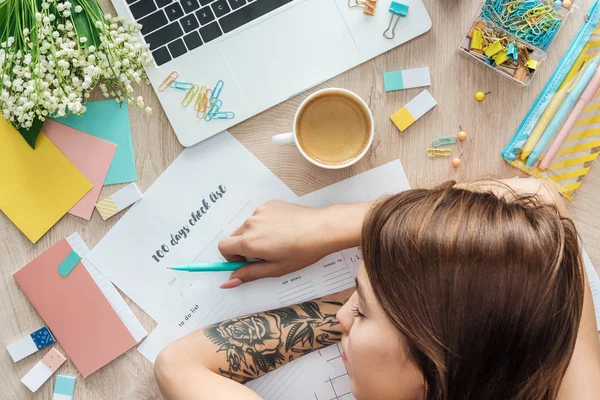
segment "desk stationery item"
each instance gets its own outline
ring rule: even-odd
[[[97,209],[103,219],[106,220],[127,208],[136,202],[143,198],[143,196],[136,183],[131,183],[124,187],[112,195],[95,204]]]
[[[461,157],[463,153],[462,150],[458,157],[454,158],[452,161],[452,166],[456,168],[458,168],[462,163]]]
[[[375,15],[376,8],[378,0],[348,0],[348,6],[352,8],[355,7],[359,7],[363,9],[363,13],[366,14],[373,16]]]
[[[47,325],[41,328],[24,337],[18,341],[7,346],[7,350],[14,362],[19,361],[32,354],[56,342]]]
[[[523,86],[528,86],[539,67],[540,63],[546,58],[546,52],[540,49],[516,36],[509,33],[492,22],[483,18],[478,14],[460,43],[458,50],[460,54],[475,60],[481,65],[491,69],[502,76]],[[477,99],[482,101],[484,96]]]
[[[485,93],[481,91],[477,91],[475,95],[475,99],[478,101],[483,101],[485,99],[486,95],[490,94],[492,92],[487,92]]]
[[[576,190],[580,187],[593,162],[600,153],[600,133],[597,128],[597,123],[600,118],[599,98],[595,98],[583,111],[558,152],[556,157],[546,170],[526,165],[528,147],[532,143],[537,144],[540,140],[530,140],[535,134],[539,134],[539,125],[549,124],[545,118],[556,113],[548,111],[552,106],[558,110],[554,97],[559,95],[566,96],[563,90],[569,91],[585,69],[585,64],[589,65],[598,54],[597,44],[600,39],[600,28],[598,24],[600,17],[600,2],[595,1],[590,9],[583,25],[543,89],[512,138],[501,154],[508,163],[535,177],[548,180],[568,199],[572,199]]]
[[[575,125],[577,121],[586,107],[596,96],[600,87],[600,67],[599,67],[583,92],[580,98],[561,128],[549,149],[546,152],[539,166],[541,169],[546,170],[553,161],[568,135]]]
[[[59,373],[56,377],[55,385],[52,400],[72,400],[75,386],[76,378],[71,376],[61,375]]]
[[[93,187],[68,213],[87,220],[91,218],[95,203],[97,201],[115,153],[117,146],[112,143],[61,124],[52,120],[46,120],[42,129],[45,134],[58,148],[79,170],[92,183]]]
[[[330,88],[320,90],[312,94],[303,101],[296,112],[293,123],[292,132],[272,136],[272,143],[278,145],[295,144],[298,150],[307,161],[319,167],[329,169],[340,169],[348,167],[358,162],[367,152],[372,144],[375,132],[375,125],[373,115],[365,101],[355,93],[345,89],[337,88]]]
[[[425,114],[436,106],[437,102],[427,90],[424,90],[402,108],[390,117],[393,122],[402,133],[405,130]]]
[[[448,149],[435,149],[431,148],[433,149],[427,149],[425,154],[429,157],[448,157],[452,155],[452,150]]]
[[[86,103],[86,111],[83,117],[72,115],[66,117],[54,119],[58,122],[101,139],[114,143],[118,146],[103,185],[107,185],[132,182],[137,180],[137,176],[131,134],[127,101],[121,105],[113,100],[99,101]]]
[[[457,135],[457,139],[460,141],[464,141],[466,140],[468,136],[467,132],[466,132],[462,130],[462,127],[460,127],[460,130]]]
[[[56,348],[52,348],[39,362],[35,364],[33,368],[27,372],[27,374],[20,381],[32,392],[36,392],[62,365],[66,361],[66,357],[59,352]]]
[[[81,256],[85,256],[88,250],[79,235],[75,234],[62,239],[13,275],[19,286],[51,330],[55,338],[61,345],[81,374],[86,377],[134,346],[144,337],[146,333],[118,293],[106,279],[98,273],[87,260],[81,259],[67,276],[62,276],[59,272],[60,265],[75,251]]]
[[[389,8],[389,12],[392,13],[388,27],[384,32],[383,35],[386,39],[395,39],[395,30],[398,23],[401,18],[407,16],[409,10],[409,6],[394,0],[392,0],[391,4]]]
[[[224,262],[204,263],[183,265],[181,266],[167,267],[167,269],[175,271],[196,272],[219,272],[228,271],[230,272],[235,271],[244,266],[254,263],[253,261],[248,261],[244,262]]]
[[[530,167],[534,165],[545,150],[548,145],[553,138],[557,131],[563,124],[593,77],[600,63],[600,57],[598,56],[584,66],[584,70],[558,110],[528,157],[526,161],[526,166]]]
[[[424,67],[422,68],[404,70],[400,70],[391,72],[384,72],[384,86],[386,92],[391,91],[420,87],[431,86],[430,72],[429,67]]]
[[[446,137],[441,137],[432,141],[432,146],[435,147],[441,147],[451,145],[456,143],[457,141],[457,137],[453,136],[444,136]]]
[[[8,122],[0,117],[0,134],[2,141],[0,148],[0,209],[32,243],[36,242],[92,189],[92,185],[86,178],[43,133],[39,135],[34,150],[25,142],[17,130]]]
[[[161,93],[162,92],[168,88],[171,84],[175,82],[179,75],[177,71],[172,71],[163,81],[159,86],[158,89]]]

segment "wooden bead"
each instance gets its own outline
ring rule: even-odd
[[[454,158],[452,161],[452,166],[456,168],[460,166],[462,162],[460,158]]]
[[[467,133],[463,131],[460,131],[457,135],[458,140],[463,141],[467,139]]]

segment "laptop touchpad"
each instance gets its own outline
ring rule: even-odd
[[[225,40],[220,44],[221,50],[250,108],[255,111],[261,111],[346,70],[359,63],[360,56],[334,0],[306,0],[249,28]]]

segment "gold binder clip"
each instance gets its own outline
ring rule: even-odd
[[[172,71],[165,79],[161,84],[158,89],[161,92],[167,89],[179,76],[178,72],[176,71]]]
[[[375,15],[375,11],[377,4],[377,0],[348,0],[348,6],[351,8],[358,7],[362,7],[364,13],[373,16]]]
[[[435,149],[431,148],[426,150],[426,155],[429,157],[447,157],[452,155],[452,151],[449,149]]]

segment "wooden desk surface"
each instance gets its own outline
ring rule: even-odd
[[[531,86],[525,89],[502,79],[456,53],[456,48],[482,0],[424,0],[434,25],[430,32],[404,45],[327,82],[319,87],[342,87],[356,92],[368,102],[376,118],[376,137],[371,151],[357,165],[341,171],[326,171],[313,166],[303,159],[293,147],[276,147],[270,144],[271,135],[290,130],[294,112],[301,101],[316,88],[238,125],[230,130],[247,148],[300,196],[398,158],[402,161],[412,187],[429,186],[451,179],[464,182],[484,177],[506,178],[520,175],[517,170],[507,165],[499,155],[544,85],[581,25],[592,0],[577,0],[578,7],[568,20]],[[39,327],[42,321],[15,283],[12,274],[63,236],[78,231],[92,248],[119,218],[115,217],[105,223],[96,212],[89,223],[68,214],[34,246],[16,229],[4,215],[0,214],[0,343],[3,347]],[[182,150],[151,88],[145,86],[141,93],[155,112],[150,117],[136,110],[130,111],[139,187],[143,191],[149,187]],[[95,399],[155,399],[160,397],[153,381],[151,365],[134,349],[85,380],[78,377],[75,396],[78,400]],[[420,89],[384,93],[382,75],[384,71],[430,66],[432,79],[430,91],[440,104],[401,135],[388,118],[417,94]],[[600,166],[595,166],[588,175],[573,201],[568,206],[588,253],[600,272],[600,243],[597,239],[600,213],[597,209],[600,195]],[[14,365],[7,352],[0,350],[0,385],[3,399],[52,399],[53,383],[47,383],[34,395],[20,383],[20,378],[40,359],[39,353]],[[456,134],[460,123],[470,135],[464,146],[463,165],[458,169],[451,168],[449,159],[430,160],[423,154],[433,138]],[[147,331],[153,329],[155,323],[134,304],[129,302]],[[480,90],[493,92],[482,103],[476,102],[473,94]],[[59,373],[78,376],[76,369],[69,362]],[[103,188],[101,198],[113,193],[120,186]],[[110,0],[101,0],[111,10]],[[381,4],[378,12],[385,12],[385,4]]]

